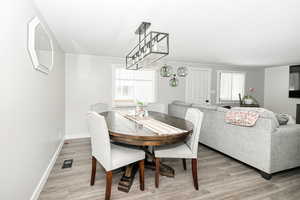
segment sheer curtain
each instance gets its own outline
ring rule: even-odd
[[[127,101],[134,101],[136,100],[144,102],[155,102],[155,70],[140,70],[136,71],[132,70],[128,70],[121,68],[117,68],[115,73],[115,101]]]
[[[237,94],[241,94],[241,96],[244,96],[245,80],[245,73],[239,72],[219,72],[219,100],[220,102],[229,101],[238,101],[239,99],[239,95]]]

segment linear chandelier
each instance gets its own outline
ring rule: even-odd
[[[141,24],[135,32],[139,37],[139,41],[137,45],[127,54],[126,59],[126,69],[131,70],[137,70],[149,65],[159,60],[163,57],[168,55],[169,53],[169,34],[167,33],[158,32],[154,31],[150,31],[147,35],[146,30],[150,27],[151,23],[147,22],[142,22]]]

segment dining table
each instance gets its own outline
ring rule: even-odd
[[[132,148],[139,148],[144,150],[146,154],[145,164],[145,168],[155,170],[154,153],[154,149],[160,146],[167,145],[171,145],[184,142],[193,131],[193,124],[189,121],[162,113],[151,111],[147,111],[147,116],[143,117],[136,117],[133,110],[110,111],[99,113],[105,117],[111,141],[116,144],[128,146]],[[126,167],[123,175],[118,185],[118,190],[125,192],[129,192],[138,168],[137,164],[131,164]],[[173,168],[161,162],[160,165],[160,175],[171,177],[174,177],[175,173]],[[155,128],[156,125],[165,128],[163,129]],[[143,122],[151,122],[151,124],[145,123]]]

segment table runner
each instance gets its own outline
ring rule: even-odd
[[[150,117],[141,117],[133,115],[121,113],[118,114],[120,114],[124,117],[137,123],[142,125],[148,129],[158,134],[159,135],[169,135],[187,132],[186,130],[180,129],[165,123],[157,120]]]

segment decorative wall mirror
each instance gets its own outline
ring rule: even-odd
[[[35,69],[47,74],[52,70],[53,66],[53,53],[54,53],[52,40],[50,35],[37,17],[35,17],[29,22],[28,27],[28,50],[33,64]]]

